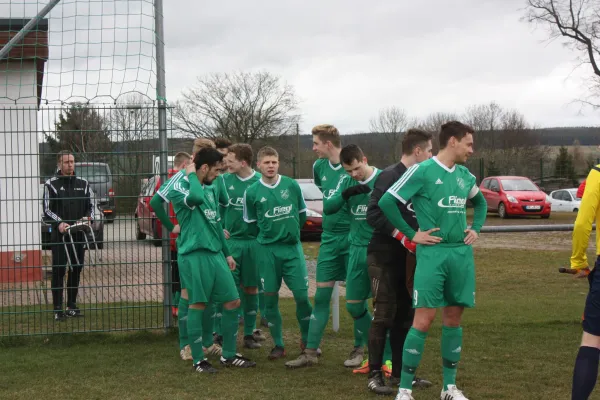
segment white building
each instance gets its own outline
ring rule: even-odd
[[[36,28],[27,34],[22,42],[16,45],[10,52],[8,58],[0,61],[0,283],[42,280],[41,236],[41,201],[39,191],[40,176],[39,163],[39,141],[37,115],[40,102],[44,72],[44,65],[48,57],[48,20],[41,20]],[[29,20],[0,19],[0,48],[4,46]]]

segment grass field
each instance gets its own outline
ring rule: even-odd
[[[190,365],[178,358],[176,334],[142,333],[57,336],[0,340],[0,398],[5,399],[174,399],[361,399],[376,398],[366,390],[366,377],[354,375],[341,365],[352,344],[351,320],[342,309],[340,333],[335,333],[328,326],[322,347],[324,353],[318,366],[303,370],[286,370],[282,361],[270,362],[265,358],[272,344],[268,340],[263,350],[243,352],[260,364],[253,370],[222,370],[215,376],[196,376],[190,372]],[[477,307],[466,313],[464,321],[464,350],[458,376],[459,384],[470,399],[569,399],[572,368],[581,334],[580,320],[588,282],[558,274],[555,269],[568,261],[568,252],[476,248],[477,274]],[[419,375],[434,381],[434,388],[414,392],[416,400],[438,399],[441,385],[440,326],[438,319],[428,339]],[[284,299],[281,303],[289,359],[297,355],[299,338],[292,300]],[[307,254],[315,254],[317,243],[305,245]]]

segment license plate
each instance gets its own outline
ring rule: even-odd
[[[526,206],[526,209],[529,210],[540,210],[541,208],[541,206],[537,205],[533,205],[535,206]]]

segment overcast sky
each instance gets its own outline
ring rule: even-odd
[[[600,113],[587,110],[580,116],[580,107],[568,104],[586,95],[584,78],[591,75],[586,69],[572,73],[577,54],[558,43],[545,43],[546,33],[520,21],[525,0],[431,0],[415,1],[379,0],[370,2],[342,0],[301,1],[295,0],[217,1],[168,0],[165,4],[165,23],[167,90],[169,100],[176,99],[183,88],[193,83],[196,76],[209,72],[267,70],[278,74],[294,86],[300,99],[303,118],[302,130],[307,133],[314,124],[333,123],[346,133],[368,129],[368,120],[381,108],[394,105],[405,109],[410,116],[421,117],[437,111],[461,112],[469,105],[494,101],[507,108],[515,108],[524,113],[529,121],[540,126],[563,126],[600,125]]]

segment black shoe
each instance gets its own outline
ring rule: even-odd
[[[269,327],[267,318],[263,316],[261,316],[261,326],[266,327],[264,328],[268,328]]]
[[[415,377],[413,381],[413,388],[428,388],[432,386],[432,383],[429,381],[428,380],[416,377]]]
[[[275,346],[271,351],[268,357],[269,360],[274,360],[285,357],[286,356],[286,352],[284,348],[283,347]]]
[[[205,373],[217,373],[218,371],[219,370],[215,369],[206,359],[202,361],[193,365],[193,370],[194,372]]]
[[[379,395],[393,395],[397,392],[391,387],[386,385],[383,375],[382,371],[371,371],[369,374],[368,382],[367,386],[369,390]]]
[[[262,345],[256,341],[253,335],[247,335],[245,336],[244,337],[244,347],[250,349],[258,349],[262,347]]]
[[[61,322],[65,320],[66,318],[66,317],[65,313],[61,310],[55,310],[54,313],[54,321],[57,322]]]
[[[65,313],[66,317],[72,318],[79,317],[83,317],[83,315],[80,310],[76,307],[68,307]]]
[[[240,354],[237,354],[233,358],[225,359],[222,355],[220,359],[220,364],[227,367],[250,368],[256,366],[256,363],[244,357]]]
[[[222,347],[223,345],[223,338],[222,336],[217,334],[218,333],[213,333],[213,343],[217,344]]]

